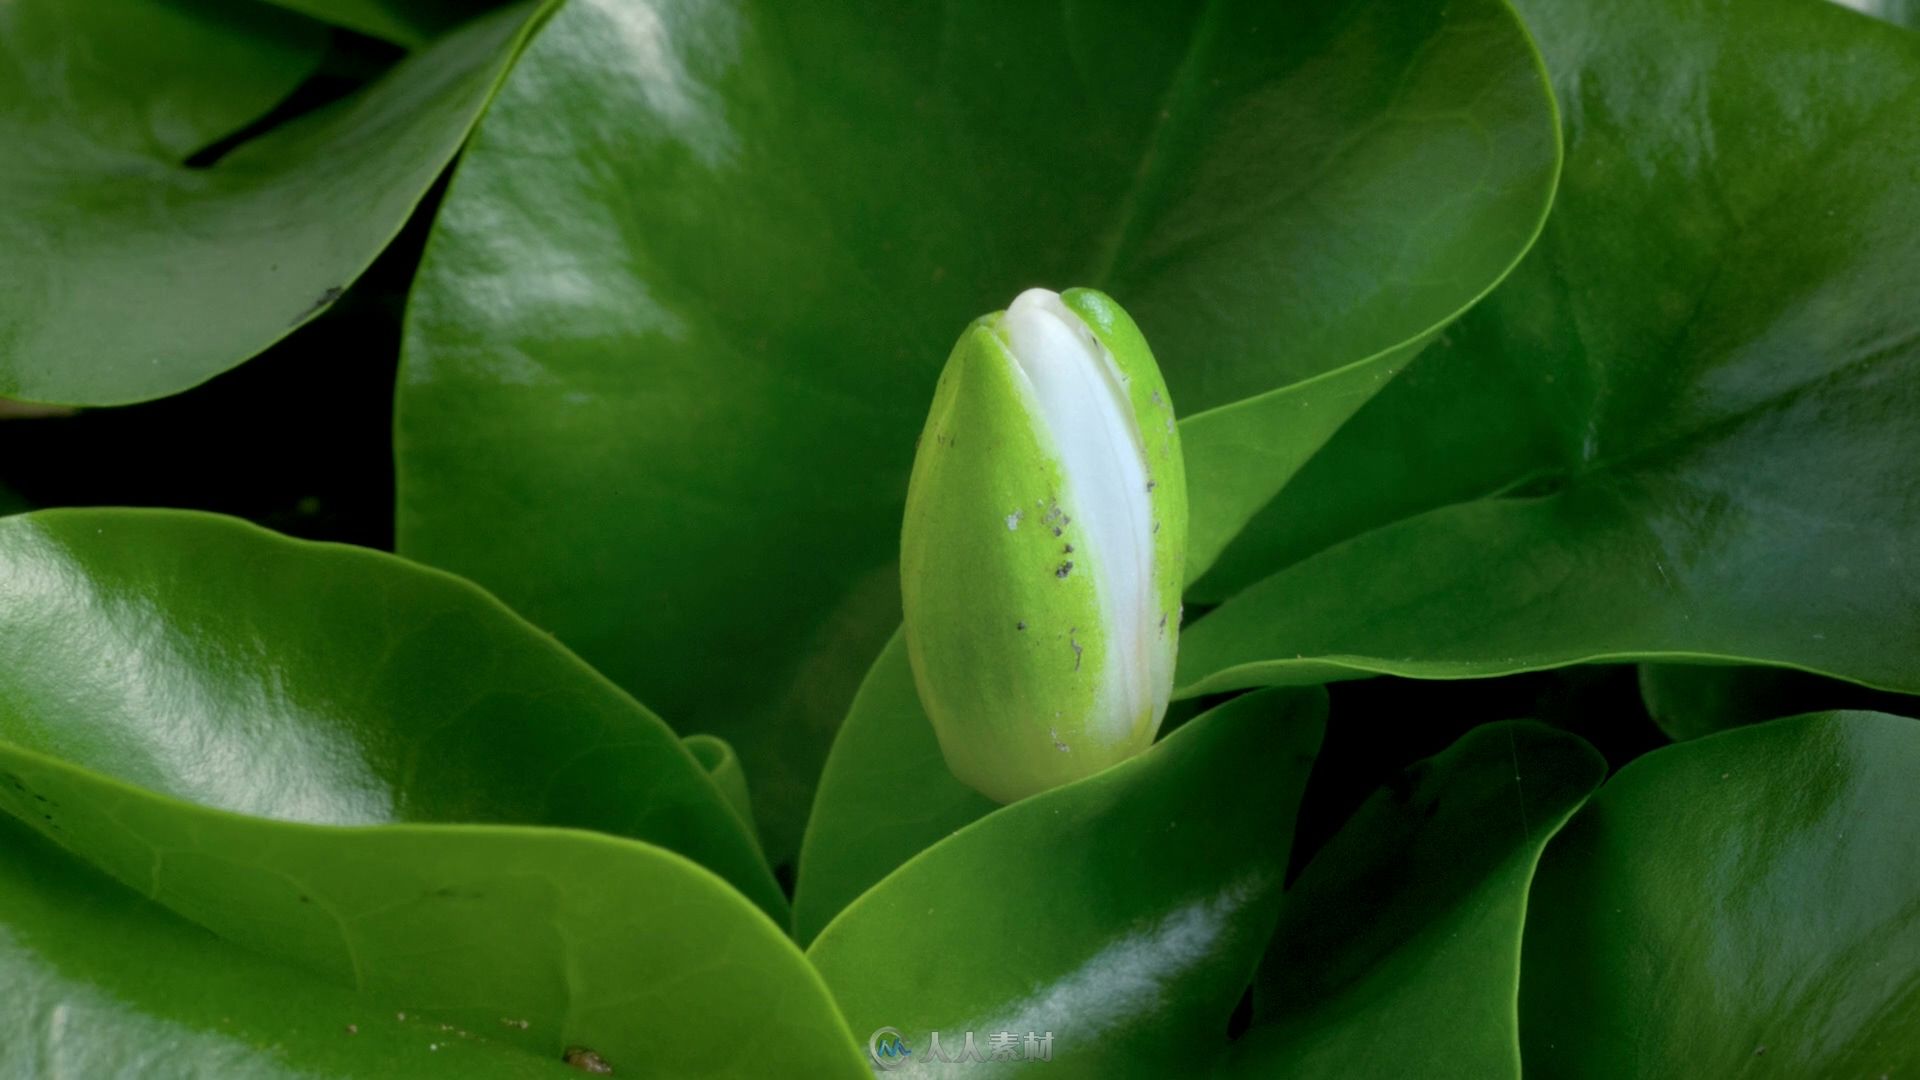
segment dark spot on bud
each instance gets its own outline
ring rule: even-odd
[[[1156,482],[1150,479],[1146,482],[1146,491],[1150,493],[1156,488]]]
[[[1016,621],[1016,630],[1023,631],[1028,627],[1024,621]]]
[[[1054,573],[1057,578],[1064,579],[1068,577],[1074,566],[1073,562],[1069,560],[1062,563]]]
[[[1073,553],[1074,547],[1069,543],[1064,546],[1064,553],[1069,554]]]

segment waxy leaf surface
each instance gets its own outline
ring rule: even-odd
[[[785,902],[744,824],[702,766],[666,725],[548,638],[467,582],[366,549],[291,541],[232,519],[170,511],[56,511],[0,518],[0,741],[193,803],[280,820],[336,825],[400,822],[492,822],[575,826],[635,837],[679,851],[727,878],[775,918],[785,918]]]
[[[783,930],[721,879],[664,848],[602,834],[515,826],[403,825],[325,827],[233,814],[166,797],[8,744],[0,744],[0,806],[122,882],[226,940],[297,966],[316,979],[352,990],[370,1005],[429,1016],[447,1045],[486,1033],[501,1043],[556,1060],[571,1046],[589,1047],[617,1069],[669,1076],[757,1077],[775,1059],[802,1076],[855,1077],[867,1074],[832,997]]]
[[[1530,1072],[1562,1077],[1815,1076],[1901,1076],[1920,1066],[1920,814],[1915,814],[1914,777],[1920,770],[1920,721],[1875,713],[1831,711],[1731,730],[1658,750],[1624,766],[1550,845],[1535,879],[1525,940],[1521,1011],[1524,1054]]]
[[[1599,658],[1763,661],[1908,693],[1920,688],[1920,572],[1912,539],[1920,530],[1920,313],[1920,188],[1920,36],[1824,3],[1637,0],[1610,4],[1522,4],[1560,93],[1568,160],[1555,209],[1539,244],[1511,277],[1353,419],[1244,535],[1198,592],[1230,601],[1190,629],[1181,647],[1188,690],[1324,679],[1377,671],[1426,677],[1486,676]]]
[[[17,0],[0,8],[0,132],[10,163],[0,174],[0,247],[10,254],[0,265],[0,395],[71,404],[120,404],[175,394],[243,362],[330,306],[396,234],[463,141],[532,24],[537,11],[529,3],[482,17],[407,59],[362,92],[248,140],[203,168],[186,159],[266,113],[312,70],[326,35],[322,26],[263,4],[123,0],[112,4]]]
[[[923,851],[846,907],[815,938],[808,953],[860,1037],[886,1026],[898,1029],[918,1056],[908,1064],[922,1073],[939,1068],[929,1061],[932,1031],[942,1031],[944,1053],[964,1052],[964,1032],[972,1030],[983,1056],[995,1032],[1020,1039],[1016,1059],[986,1065],[1080,1077],[1164,1076],[1190,1069],[1225,1050],[1227,1024],[1272,930],[1300,796],[1324,727],[1325,697],[1316,690],[1282,690],[1242,696],[1186,724],[1141,755],[1090,777],[1001,808]],[[1027,1058],[1026,1034],[1052,1033],[1051,1062],[1044,1066]]]

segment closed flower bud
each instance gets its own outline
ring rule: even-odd
[[[1006,803],[1078,779],[1138,753],[1152,743],[1168,704],[1179,628],[1187,511],[1184,468],[1171,404],[1155,361],[1134,322],[1112,299],[1095,290],[1028,290],[1005,311],[978,319],[962,334],[941,376],[912,471],[901,543],[906,642],[918,691],[952,773],[987,796]]]

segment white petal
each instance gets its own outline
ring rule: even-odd
[[[1068,490],[1060,494],[1077,567],[1092,572],[1109,648],[1102,713],[1112,738],[1124,739],[1154,701],[1152,649],[1158,619],[1153,610],[1152,519],[1144,445],[1118,366],[1085,323],[1050,290],[1031,289],[1019,295],[1008,308],[999,328],[1032,388],[1046,432],[1058,454]]]

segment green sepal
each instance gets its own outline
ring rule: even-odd
[[[1142,333],[1130,315],[1106,293],[1090,288],[1073,288],[1061,293],[1062,303],[1081,317],[1113,358],[1122,375],[1144,445],[1152,487],[1148,494],[1154,510],[1154,590],[1160,610],[1169,613],[1166,632],[1178,634],[1188,527],[1188,495],[1186,474],[1176,415],[1163,375]]]

